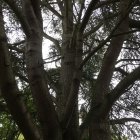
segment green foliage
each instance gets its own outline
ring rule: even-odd
[[[120,140],[118,139],[124,140],[128,140],[128,138],[124,136],[120,137],[114,136],[112,136],[112,140]]]
[[[0,113],[0,126],[1,124],[0,129],[0,139],[3,140],[15,140],[18,135],[19,131],[17,126],[13,120],[11,116],[12,115],[10,115],[5,112],[6,113]]]

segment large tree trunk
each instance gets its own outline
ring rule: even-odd
[[[58,4],[61,9],[62,16],[60,15],[62,19],[62,29],[63,31],[61,52],[62,56],[61,65],[60,83],[61,87],[59,92],[56,94],[57,106],[57,110],[52,100],[49,91],[47,82],[45,78],[44,68],[42,58],[42,35],[43,29],[40,5],[40,2],[44,2],[46,1],[34,0],[22,0],[23,7],[18,11],[15,10],[18,16],[22,8],[24,16],[20,16],[21,23],[25,34],[26,34],[26,51],[25,49],[27,71],[28,75],[29,82],[32,94],[36,105],[39,118],[38,121],[41,128],[41,134],[44,140],[79,140],[78,95],[81,78],[82,66],[80,66],[82,59],[83,37],[83,33],[86,27],[90,17],[95,7],[99,0],[91,0],[89,5],[85,12],[80,12],[82,17],[84,13],[83,19],[79,15],[78,21],[76,25],[74,25],[75,21],[73,19],[73,7],[76,1],[70,0],[57,0]],[[112,103],[114,99],[108,96],[109,88],[111,80],[114,70],[116,61],[118,57],[122,47],[124,41],[126,37],[125,32],[128,32],[128,15],[130,8],[129,7],[129,0],[122,0],[120,3],[121,6],[119,15],[120,15],[117,26],[108,48],[105,54],[100,72],[98,77],[96,83],[92,99],[91,107],[89,113],[88,133],[90,140],[111,140],[111,136],[110,132],[108,116],[110,108],[112,107]],[[6,36],[4,33],[4,27],[0,16],[0,25],[2,24],[0,27],[0,48],[0,89],[7,103],[9,109],[24,136],[28,140],[41,140],[39,133],[33,124],[24,104],[19,96],[19,92],[14,78],[9,60]],[[9,0],[4,0],[10,3],[12,2]],[[47,0],[46,3],[51,5]],[[56,109],[58,113],[57,117]]]
[[[58,113],[59,111],[59,117],[62,123],[63,135],[63,140],[77,140],[78,138],[78,96],[79,84],[80,82],[79,77],[77,80],[76,59],[76,46],[77,48],[76,39],[76,34],[74,34],[74,30],[75,30],[73,22],[73,7],[72,0],[65,0],[64,3],[64,11],[62,11],[63,17],[62,25],[63,31],[63,36],[62,41],[63,39],[62,48],[62,56],[61,73],[61,77],[60,82],[62,91],[60,95],[57,95],[58,105],[59,103],[59,108]],[[71,99],[73,99],[73,102],[70,103]],[[78,84],[77,82],[78,80]],[[75,83],[76,81],[76,85]],[[73,97],[74,95],[74,99]]]
[[[12,68],[10,60],[9,52],[8,48],[7,37],[5,33],[4,24],[2,13],[2,8],[0,4],[0,87],[2,95],[4,98],[7,104],[8,108],[19,128],[23,134],[25,138],[25,139],[36,140],[41,140],[40,135],[38,131],[35,127],[30,116],[30,115],[27,110],[25,104],[24,104],[17,86],[14,75],[13,74]]]
[[[91,113],[96,107],[98,116],[96,118],[96,113],[92,113],[95,119],[92,119],[90,127],[91,132],[90,133],[90,140],[110,140],[111,138],[110,134],[109,133],[109,127],[107,122],[105,119],[107,118],[109,111],[109,106],[108,106],[110,101],[108,99],[109,87],[114,70],[115,66],[115,63],[119,55],[122,48],[123,42],[124,42],[126,38],[126,34],[124,33],[128,32],[129,27],[128,24],[128,23],[130,8],[129,0],[124,0],[120,2],[120,16],[117,25],[117,27],[114,33],[115,37],[113,37],[108,48],[106,52],[103,60],[101,69],[99,74],[97,80],[95,87],[95,92],[94,90],[91,108]]]
[[[72,82],[74,70],[75,64],[75,45],[70,44],[71,40],[72,40],[73,24],[72,4],[72,0],[67,1],[65,0],[64,3],[63,19],[62,23],[63,33],[62,38],[63,42],[62,44],[62,48],[61,53],[62,51],[62,56],[61,73],[60,83],[62,91],[60,96],[59,94],[57,97],[58,97],[58,101],[60,105],[59,115],[60,119],[61,120],[62,120],[64,115],[66,103],[69,95]]]
[[[110,130],[109,126],[110,127],[107,120],[103,119],[103,120],[94,119],[96,120],[92,121],[91,125],[90,123],[90,126],[89,135],[90,133],[89,138],[91,140],[111,140]]]
[[[27,36],[26,53],[25,51],[26,57],[27,72],[28,74],[29,82],[33,96],[34,99],[37,107],[39,117],[39,121],[42,129],[43,140],[61,140],[61,132],[57,115],[55,109],[55,108],[51,99],[51,96],[49,92],[47,82],[45,78],[45,76],[42,58],[42,25],[43,27],[42,23],[41,12],[39,4],[39,0],[32,1],[28,0],[24,0],[23,3],[25,17],[27,21],[30,28],[29,34],[27,34]]]

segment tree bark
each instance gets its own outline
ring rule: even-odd
[[[61,49],[62,55],[61,74],[60,84],[61,86],[61,90],[62,92],[58,95],[57,96],[59,107],[58,114],[59,112],[59,118],[61,121],[63,132],[63,140],[77,140],[78,138],[78,93],[80,80],[79,82],[79,79],[77,84],[77,77],[75,81],[75,77],[76,69],[76,46],[76,40],[75,36],[76,36],[75,30],[73,22],[73,7],[72,0],[66,1],[68,0],[65,0],[64,3],[64,10],[62,11],[63,17],[62,24],[63,32],[63,36],[62,41],[63,39],[62,47],[62,51]],[[72,97],[73,101],[73,105],[71,102],[71,106],[68,105],[69,99],[70,101]],[[73,94],[75,98],[73,99]],[[75,82],[76,80],[76,84],[74,84]]]
[[[89,127],[90,127],[89,132],[89,139],[92,140],[111,140],[110,130],[109,126],[110,128],[108,121],[104,119],[102,120],[95,119],[93,122],[92,120],[92,122]]]
[[[41,139],[46,140],[79,140],[78,96],[81,79],[82,68],[91,57],[108,42],[111,41],[105,54],[99,74],[96,82],[89,113],[88,112],[87,131],[90,140],[111,140],[111,136],[109,126],[108,114],[113,104],[123,93],[125,89],[137,79],[139,79],[140,67],[135,69],[132,73],[128,74],[110,93],[109,88],[113,73],[115,68],[115,64],[122,48],[122,46],[126,37],[125,33],[128,32],[128,28],[129,0],[121,0],[120,5],[119,19],[112,33],[98,46],[92,50],[82,62],[82,56],[85,57],[82,52],[83,44],[83,34],[87,26],[94,9],[98,8],[106,3],[110,4],[113,0],[106,2],[101,2],[98,0],[91,0],[85,12],[81,10],[81,14],[78,19],[79,8],[73,21],[74,14],[73,9],[76,1],[70,0],[59,0],[53,3],[49,1],[41,1],[47,5],[48,9],[58,16],[62,21],[62,46],[60,47],[58,41],[48,35],[43,34],[58,46],[59,53],[62,55],[60,81],[61,88],[55,90],[57,105],[55,106],[50,94],[48,87],[48,76],[45,77],[42,55],[42,47],[43,29],[40,5],[40,0],[22,0],[22,6],[18,6],[10,0],[2,0],[8,3],[10,7],[15,13],[21,23],[21,25],[26,36],[26,50],[25,50],[28,79],[33,97],[37,108],[38,116],[38,121],[40,125],[42,138],[40,138],[39,131],[34,126],[25,106],[20,98],[19,93],[12,71],[9,59],[6,36],[4,33],[4,25],[0,30],[0,41],[1,45],[0,52],[0,89],[11,113],[18,125],[26,140],[37,140]],[[53,8],[52,4],[58,4],[62,15]],[[137,22],[133,21],[137,28],[139,24]],[[132,21],[129,21],[132,28]]]
[[[34,1],[26,0],[24,0],[23,3],[24,14],[30,28],[29,34],[27,36],[26,53],[25,51],[26,57],[27,72],[28,74],[29,82],[33,96],[34,99],[37,107],[39,117],[39,121],[42,129],[43,140],[61,140],[61,130],[59,124],[58,118],[49,91],[47,86],[48,86],[47,82],[45,78],[44,68],[42,58],[42,38],[43,34],[42,29],[43,28],[42,21],[40,6],[36,6],[39,2],[38,0]],[[36,4],[33,3],[35,2]]]
[[[3,17],[2,12],[2,8],[0,5],[0,87],[2,95],[4,98],[7,104],[9,110],[20,129],[26,139],[35,140],[41,140],[40,134],[34,125],[31,118],[29,113],[28,112],[22,99],[21,98],[20,93],[17,86],[14,75],[13,74],[10,59],[8,48],[7,38],[5,33]]]
[[[129,19],[129,15],[130,9],[129,0],[124,0],[120,2],[120,15],[117,25],[118,23],[118,26],[115,31],[114,33],[115,35],[118,34],[124,33],[124,34],[113,37],[107,50],[105,54],[100,72],[98,76],[97,81],[95,86],[95,90],[93,94],[91,106],[91,113],[94,109],[98,110],[95,112],[90,114],[94,115],[94,117],[96,118],[92,119],[90,127],[90,140],[111,140],[111,136],[109,133],[109,126],[107,118],[110,110],[108,97],[109,87],[113,73],[115,67],[115,63],[119,55],[122,48],[123,42],[125,41],[126,37],[125,32],[127,32],[129,28],[128,24]],[[97,112],[97,116],[96,114],[93,114]]]

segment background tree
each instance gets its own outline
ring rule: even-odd
[[[98,140],[125,139],[139,138],[139,127],[138,125],[140,116],[139,95],[139,80],[140,76],[139,55],[139,30],[140,26],[139,17],[139,10],[140,2],[137,0],[124,0],[120,1],[116,0],[84,0],[80,1],[70,0],[20,0],[16,1],[6,0],[1,0],[0,15],[0,74],[1,104],[2,108],[1,113],[1,117],[3,121],[1,131],[7,128],[10,133],[1,137],[16,139],[21,132],[26,140],[77,140],[81,139]],[[48,47],[49,57],[43,60],[42,53],[42,47],[45,40],[51,40],[52,44]],[[53,67],[50,67],[49,63],[53,63]],[[13,125],[9,127],[10,120]],[[14,133],[11,127],[15,128]],[[7,118],[4,117],[6,113]]]

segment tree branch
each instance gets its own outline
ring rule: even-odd
[[[129,19],[129,24],[130,28],[136,28],[140,29],[140,21],[135,20],[133,19]]]
[[[64,10],[63,4],[63,1],[59,0],[57,0],[58,5],[61,12],[62,15]]]
[[[28,24],[26,19],[21,10],[22,9],[19,9],[15,2],[14,2],[10,0],[3,0],[13,11],[17,17],[20,22],[21,25],[26,35],[29,35],[30,33],[30,29],[29,24]]]
[[[57,12],[49,3],[45,1],[46,2],[42,1],[41,0],[41,5],[46,7],[54,14],[61,19],[62,19],[62,15]]]
[[[128,62],[132,61],[130,62],[137,61],[138,61],[139,63],[140,59],[121,59],[117,61],[116,64],[121,63],[119,62],[124,62],[124,61]]]
[[[123,93],[124,95],[125,89],[126,89],[135,82],[135,81],[140,79],[140,65],[139,67],[134,70],[134,71],[127,75],[124,79],[120,81],[116,87],[109,93],[109,98],[111,106]]]
[[[100,1],[96,0],[92,0],[89,5],[83,19],[83,21],[82,21],[80,30],[83,32],[86,27],[86,26],[93,11],[94,10],[106,5],[108,5],[115,2],[119,2],[121,0],[109,0],[98,3]]]
[[[89,31],[83,34],[85,35],[83,37],[85,38],[92,34],[93,33],[95,33],[103,24],[103,22],[100,22],[97,26],[93,28]]]
[[[25,81],[27,83],[29,83],[28,78],[25,76],[24,76],[18,72],[14,72],[15,76],[19,77],[19,79]]]
[[[128,74],[128,73],[119,67],[115,68],[114,70],[121,73],[123,77],[124,76],[127,76]]]
[[[84,32],[85,29],[89,20],[92,13],[98,1],[99,3],[99,0],[92,0],[89,5],[86,11],[81,24],[80,31],[83,32]]]
[[[43,32],[43,36],[47,39],[48,39],[54,43],[56,48],[59,53],[61,52],[61,47],[60,49],[59,41],[56,39]]]
[[[79,69],[83,69],[82,68],[89,59],[99,50],[103,47],[104,47],[104,46],[113,36],[113,34],[119,32],[118,30],[117,32],[118,29],[124,21],[124,20],[129,12],[131,8],[131,6],[126,13],[126,14],[122,16],[116,25],[110,33],[110,35],[102,42],[97,46],[99,47],[94,48],[83,61],[80,66]],[[123,34],[123,31],[119,31],[122,32]],[[122,34],[121,38],[123,36]]]
[[[112,125],[119,124],[124,124],[128,122],[135,122],[140,123],[140,119],[132,118],[120,118],[122,119],[118,119],[110,120],[110,124]]]
[[[9,110],[13,117],[15,121],[19,127],[25,138],[25,139],[36,140],[41,139],[40,136],[38,129],[35,127],[32,121],[32,119],[22,99],[19,95],[19,89],[18,89],[12,69],[10,59],[8,48],[7,37],[5,33],[4,23],[3,19],[2,10],[1,4],[0,7],[0,47],[1,45],[0,50],[0,88],[2,95],[6,102]]]
[[[103,1],[99,3],[95,6],[96,10],[97,8],[101,8],[102,7],[113,3],[114,4],[116,2],[120,2],[120,0],[105,0],[107,1]]]
[[[33,6],[34,13],[39,22],[40,25],[41,23],[40,27],[42,27],[42,23],[43,25],[42,20],[42,16],[40,6],[40,0],[31,0],[32,8]]]
[[[81,6],[80,9],[78,16],[77,26],[78,25],[79,25],[82,15],[82,12],[85,7],[84,4],[85,6],[85,0],[82,0]]]

